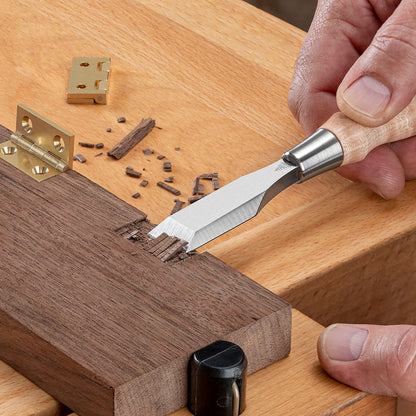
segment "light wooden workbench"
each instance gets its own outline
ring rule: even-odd
[[[21,102],[75,134],[76,141],[103,142],[107,151],[143,118],[151,115],[162,129],[155,129],[147,139],[120,161],[111,160],[105,156],[94,157],[96,150],[74,147],[89,160],[84,164],[75,164],[75,169],[144,212],[156,223],[168,215],[173,205],[173,196],[155,186],[165,175],[156,156],[162,153],[173,163],[174,186],[181,190],[184,199],[190,196],[194,177],[205,172],[219,172],[221,185],[275,161],[285,151],[303,138],[302,131],[287,109],[286,98],[296,57],[304,35],[301,31],[238,0],[202,0],[187,2],[168,0],[78,0],[70,1],[0,0],[2,36],[0,75],[0,123],[14,129],[16,105]],[[286,191],[273,201],[254,219],[208,245],[211,253],[291,302],[295,308],[293,318],[293,344],[291,356],[249,377],[247,416],[271,415],[395,415],[395,400],[361,393],[332,380],[320,369],[315,352],[316,340],[324,325],[336,321],[386,323],[414,322],[416,264],[414,207],[416,199],[416,183],[408,183],[402,196],[394,201],[383,201],[360,185],[352,184],[335,173],[330,173]],[[73,56],[109,56],[112,60],[108,105],[69,105],[65,95],[71,62]],[[53,416],[59,411],[59,404],[5,364],[0,363],[0,416]],[[142,177],[150,182],[146,188],[139,189],[138,181],[123,174],[126,166],[145,168]],[[155,149],[154,155],[144,156],[143,148]],[[116,119],[121,116],[128,118],[126,124],[117,124]],[[136,200],[130,196],[140,190],[142,196]],[[183,408],[174,415],[189,414]]]

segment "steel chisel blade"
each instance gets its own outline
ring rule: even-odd
[[[282,159],[266,167],[241,177],[167,218],[163,221],[150,232],[149,236],[155,238],[163,233],[180,238],[188,243],[184,250],[188,252],[201,246],[254,217],[265,205],[279,193],[299,180],[297,166],[288,163]]]

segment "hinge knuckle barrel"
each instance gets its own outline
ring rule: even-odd
[[[0,158],[29,176],[39,182],[51,178],[64,171],[72,167],[73,155],[74,138],[73,134],[53,123],[24,105],[20,104],[17,106],[16,121],[16,131],[10,134],[10,140],[0,143]]]
[[[68,167],[68,163],[61,159],[57,156],[51,153],[51,152],[22,135],[22,137],[12,132],[11,137],[11,141],[25,150],[59,171],[62,172]]]
[[[326,129],[320,129],[299,144],[283,154],[282,158],[289,163],[298,166],[299,183],[325,172],[337,168],[342,164],[344,155],[342,147],[339,141],[335,135]]]

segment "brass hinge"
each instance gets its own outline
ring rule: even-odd
[[[16,126],[16,132],[11,134],[10,140],[0,144],[0,158],[8,162],[20,170],[24,172],[39,182],[54,176],[72,167],[74,140],[74,135],[46,119],[24,105],[19,104],[17,107]]]
[[[106,104],[106,98],[108,86],[111,58],[73,57],[67,93],[67,103],[87,104],[91,104],[95,103],[100,104]]]

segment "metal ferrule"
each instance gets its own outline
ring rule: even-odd
[[[341,144],[333,133],[325,129],[320,129],[299,144],[283,154],[282,158],[287,162],[292,164],[298,167],[299,183],[325,172],[337,168],[342,164],[343,158],[343,150]]]

